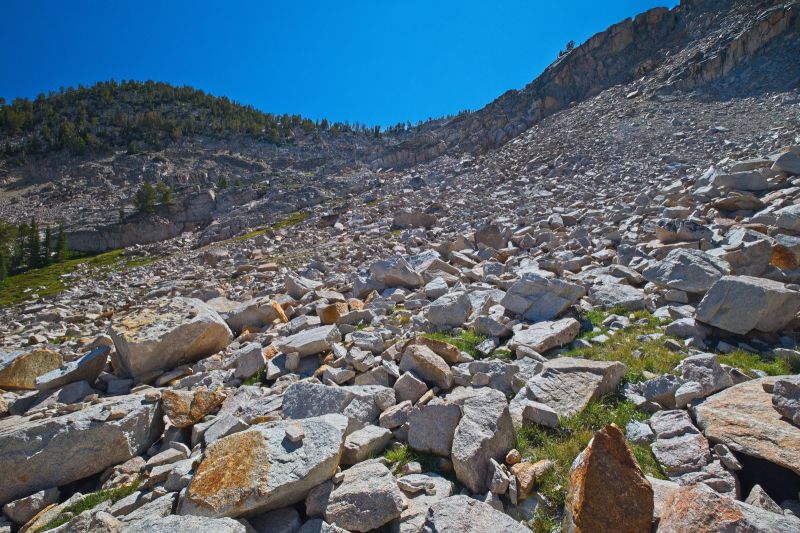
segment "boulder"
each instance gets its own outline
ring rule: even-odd
[[[629,311],[645,310],[647,303],[647,298],[645,293],[640,289],[627,285],[619,283],[603,283],[591,287],[590,292],[590,298],[594,305],[607,309],[611,309],[617,307],[622,307]]]
[[[36,389],[36,378],[59,368],[63,362],[63,358],[58,352],[45,348],[35,348],[31,350],[11,352],[0,352],[0,389]]]
[[[800,175],[800,155],[794,152],[788,151],[781,154],[775,161],[772,167],[772,169],[791,175]]]
[[[790,376],[776,380],[773,387],[773,391],[772,402],[775,409],[787,419],[793,422],[796,426],[800,426],[800,376]]]
[[[667,498],[660,513],[660,520],[657,531],[661,533],[716,533],[723,532],[784,533],[796,532],[800,526],[800,521],[793,517],[786,517],[781,514],[773,513],[720,494],[703,484],[677,487]]]
[[[392,227],[398,229],[403,229],[421,227],[429,229],[438,222],[436,216],[419,210],[402,210],[395,213],[393,218]]]
[[[508,345],[510,349],[515,350],[521,347],[527,348],[537,352],[542,353],[554,348],[566,345],[573,341],[580,331],[580,323],[576,320],[572,318],[566,318],[555,321],[549,321],[539,322],[530,326],[526,329],[517,330]]]
[[[446,498],[431,505],[421,532],[426,533],[484,533],[492,531],[507,533],[530,533],[529,529],[504,513],[485,503],[467,496],[459,495]]]
[[[300,381],[289,386],[283,396],[282,403],[283,414],[285,418],[298,420],[330,414],[339,413],[348,417],[347,434],[362,428],[368,424],[374,424],[383,410],[390,406],[395,404],[394,390],[387,387],[375,385],[341,387],[325,385],[308,381]]]
[[[232,340],[232,332],[220,315],[204,302],[191,298],[178,297],[170,299],[161,299],[115,318],[109,331],[117,352],[111,357],[115,372],[124,377],[146,378],[160,371],[168,370],[183,364],[192,363],[224,349]]]
[[[626,366],[619,362],[596,361],[577,358],[559,357],[546,362],[541,373],[531,378],[510,403],[511,416],[517,424],[521,422],[525,406],[531,401],[546,404],[560,416],[565,417],[579,413],[592,401],[615,391],[626,371]]]
[[[703,469],[709,462],[711,458],[708,441],[693,424],[687,412],[683,410],[666,410],[655,413],[651,418],[649,422],[655,436],[655,440],[651,447],[654,455],[664,471],[670,478],[676,478],[690,472],[697,472]]]
[[[800,292],[790,289],[782,283],[766,279],[747,276],[724,276],[714,283],[701,301],[696,311],[696,320],[714,326],[729,332],[743,335],[754,329],[765,332],[778,331],[792,321],[800,308]]]
[[[774,212],[776,219],[775,225],[779,228],[785,230],[795,233],[800,233],[800,204],[794,204],[781,208]]]
[[[642,274],[647,280],[660,286],[680,290],[694,294],[702,294],[708,291],[717,280],[731,271],[730,266],[727,262],[702,251],[694,249],[685,249],[679,248],[669,252],[664,260],[644,270]]]
[[[418,288],[425,284],[421,275],[413,269],[412,265],[404,258],[400,256],[395,256],[388,259],[375,262],[370,267],[370,273],[372,278],[376,281],[388,287],[395,287]]]
[[[783,377],[767,377],[749,381],[730,387],[707,398],[693,409],[698,425],[710,441],[724,444],[734,452],[760,458],[791,470],[800,476],[800,428],[781,416],[773,407],[772,395],[764,390],[764,385],[773,386]]]
[[[425,381],[442,389],[446,390],[451,388],[453,384],[453,375],[451,369],[442,358],[425,345],[417,344],[410,344],[404,349],[399,368],[402,372],[410,371]]]
[[[249,530],[241,523],[230,518],[212,518],[196,516],[167,515],[169,516],[149,516],[128,522],[122,522],[118,528],[119,533],[196,533],[204,531],[218,533],[245,533]]]
[[[612,531],[616,533],[648,533],[651,527],[654,505],[654,492],[627,444],[624,435],[616,425],[612,424],[596,432],[587,446],[574,461],[570,470],[564,510],[563,532],[573,532]]]
[[[356,465],[344,472],[342,482],[330,494],[324,516],[326,521],[354,532],[362,532],[376,529],[399,517],[403,508],[404,497],[387,467],[377,461],[367,461]]]
[[[307,329],[278,341],[278,345],[280,349],[288,353],[297,352],[303,357],[320,353],[331,349],[332,344],[341,340],[341,335],[336,325],[326,325]]]
[[[39,491],[35,493],[15,501],[8,503],[2,507],[3,514],[16,524],[21,525],[26,523],[39,513],[42,510],[52,504],[57,504],[59,500],[60,492],[56,486],[48,489]]]
[[[532,322],[550,320],[558,316],[584,296],[586,291],[583,286],[557,279],[550,279],[538,274],[526,273],[522,278],[511,286],[501,301],[501,305],[510,311]]]
[[[444,457],[450,457],[455,432],[460,420],[462,412],[460,406],[435,397],[428,403],[415,408],[410,411],[408,417],[408,443],[410,447],[418,451],[435,454]]]
[[[295,421],[281,421],[256,425],[245,431],[233,434],[216,441],[208,447],[186,492],[179,514],[218,517],[250,516],[294,504],[303,500],[311,489],[332,477],[338,467],[348,420],[342,415],[334,414]],[[305,437],[298,443],[287,440],[287,427],[299,424]]]
[[[250,330],[258,330],[265,326],[270,324],[280,316],[276,308],[277,303],[266,297],[261,297],[240,304],[231,311],[225,314],[226,322],[233,331],[240,332],[246,328]]]
[[[77,360],[65,364],[58,368],[36,378],[35,383],[37,389],[42,390],[50,390],[63,387],[73,382],[80,381],[85,381],[90,384],[94,383],[100,374],[105,369],[110,349],[108,346],[99,346]]]
[[[443,295],[435,300],[428,308],[426,316],[429,321],[436,326],[443,327],[461,327],[467,320],[471,312],[471,303],[467,294],[463,292],[455,292]]]
[[[462,408],[462,416],[453,436],[451,458],[455,473],[459,481],[473,493],[480,494],[488,491],[491,480],[490,460],[494,459],[500,463],[504,461],[507,452],[514,447],[515,441],[513,424],[504,393],[491,389],[482,389],[482,393],[468,398],[464,401]]]
[[[226,394],[222,388],[217,388],[210,390],[203,386],[189,391],[168,389],[162,392],[162,404],[165,414],[176,428],[184,428],[189,427],[200,421],[203,417],[215,410],[226,400]]]
[[[37,491],[63,485],[88,477],[143,453],[161,434],[163,428],[160,402],[148,402],[143,395],[132,394],[126,396],[114,397],[65,415],[34,420],[9,417],[0,419],[0,472],[3,472],[4,482],[0,484],[0,505]]]
[[[435,473],[423,473],[421,474],[410,474],[398,479],[398,485],[406,498],[408,507],[402,511],[397,528],[397,533],[419,533],[424,523],[429,509],[432,504],[453,495],[454,489],[454,484],[445,478]]]
[[[299,300],[308,293],[323,286],[321,282],[313,280],[300,276],[289,274],[287,274],[284,279],[284,286],[287,294],[296,300]]]
[[[743,191],[762,191],[768,189],[768,183],[764,174],[756,170],[752,171],[734,172],[725,174],[717,174],[711,179],[714,186],[721,188]]]
[[[341,460],[342,464],[350,465],[358,463],[367,459],[372,456],[377,456],[383,451],[390,440],[392,436],[392,432],[386,428],[373,425],[369,425],[348,435],[345,441],[343,455]]]

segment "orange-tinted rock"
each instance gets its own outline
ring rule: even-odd
[[[571,533],[650,533],[653,514],[653,490],[626,443],[624,435],[616,425],[612,424],[595,433],[589,444],[574,462],[569,474],[569,483],[564,512],[563,531]]]
[[[348,313],[349,309],[347,304],[343,302],[338,302],[330,304],[318,306],[316,310],[322,324],[335,324],[344,314]]]
[[[62,356],[57,352],[44,348],[38,348],[25,352],[6,354],[0,353],[0,389],[35,389],[35,382],[36,378],[60,367],[63,361]]]
[[[210,392],[205,386],[191,391],[173,390],[165,390],[162,394],[163,409],[170,420],[176,427],[183,428],[188,427],[198,422],[206,415],[221,405],[226,397],[225,391],[218,388]]]

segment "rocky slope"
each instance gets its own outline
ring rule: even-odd
[[[346,176],[326,175],[320,202],[307,201],[295,218],[263,217],[264,198],[230,199],[231,213],[198,230],[127,251],[155,262],[121,271],[95,271],[89,262],[68,274],[62,294],[40,299],[33,288],[26,303],[0,310],[0,468],[11,481],[0,488],[7,530],[120,531],[526,531],[794,532],[800,527],[800,90],[785,54],[798,51],[797,32],[790,27],[702,88],[674,85],[681,64],[693,72],[701,62],[676,53],[640,77],[617,79],[612,85],[538,121],[495,150],[452,151],[403,171],[363,172],[368,186],[349,188]],[[693,50],[714,50],[743,32],[737,25],[786,17],[794,7],[704,1],[648,15],[621,26],[673,23],[692,35]],[[241,238],[220,241],[228,222],[239,231],[261,227]]]

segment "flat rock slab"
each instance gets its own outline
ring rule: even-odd
[[[625,373],[626,367],[623,363],[617,362],[596,361],[577,358],[559,357],[545,363],[542,373],[531,378],[510,403],[512,417],[517,423],[521,422],[525,406],[531,401],[547,405],[560,416],[571,416],[580,412],[592,401],[615,390]]]
[[[179,514],[218,517],[250,516],[287,506],[303,500],[312,488],[331,478],[339,465],[347,422],[346,417],[335,414],[298,421],[282,421],[257,425],[248,430],[230,435],[212,443],[206,450],[202,461],[188,488]],[[287,440],[287,427],[301,424],[304,437],[299,443]]]
[[[576,320],[572,318],[566,318],[555,321],[546,321],[537,323],[524,330],[517,331],[509,343],[509,347],[514,350],[520,347],[525,347],[540,353],[545,352],[553,348],[560,347],[573,341],[580,331],[580,323]]]
[[[9,390],[18,389],[36,389],[36,378],[60,367],[63,361],[62,356],[58,353],[52,350],[44,348],[37,348],[32,350],[0,353],[0,388]]]
[[[431,505],[422,531],[428,533],[481,533],[492,532],[515,533],[530,533],[529,529],[502,512],[497,510],[488,504],[462,495],[448,497]]]
[[[557,279],[551,279],[535,274],[524,274],[520,280],[512,284],[502,301],[501,305],[510,311],[532,322],[554,319],[586,294],[585,288],[580,285]]]
[[[224,349],[232,340],[232,332],[220,315],[204,302],[191,298],[175,297],[177,298],[157,300],[140,309],[135,310],[114,319],[109,332],[117,349],[112,361],[116,372],[125,377],[143,377],[158,371],[168,370],[184,364],[192,363]]]
[[[0,485],[0,505],[43,489],[66,484],[102,472],[108,467],[116,465],[144,452],[161,434],[163,428],[160,402],[147,403],[142,395],[133,394],[110,399],[66,415],[32,421],[22,417],[7,417],[0,420],[0,470],[3,474],[3,481]]]
[[[341,335],[338,329],[335,325],[326,325],[305,330],[290,336],[279,342],[280,348],[288,353],[293,352],[297,352],[303,357],[316,354],[331,349],[332,344],[341,340]]]
[[[784,418],[772,405],[772,395],[764,391],[763,385],[772,385],[781,377],[767,377],[746,382],[729,388],[709,397],[694,409],[697,424],[710,441],[724,444],[733,451],[766,460],[800,474],[800,428]]]

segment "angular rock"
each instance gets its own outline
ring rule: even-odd
[[[580,323],[576,320],[572,318],[565,318],[560,320],[540,322],[532,325],[526,329],[522,329],[517,331],[509,342],[509,348],[516,351],[520,347],[528,348],[537,352],[542,353],[554,348],[566,345],[573,341],[580,331]]]
[[[55,351],[45,348],[36,348],[31,350],[6,353],[0,352],[0,388],[9,390],[18,389],[36,389],[35,382],[36,378],[59,368],[63,361],[62,356]]]
[[[693,249],[676,249],[669,252],[664,260],[644,270],[642,274],[647,280],[660,286],[680,290],[694,294],[702,294],[708,291],[714,283],[724,275],[729,274],[731,270],[730,265],[725,261],[699,250]]]
[[[773,386],[782,377],[767,377],[749,381],[733,386],[707,398],[694,409],[698,425],[710,441],[724,444],[734,452],[766,460],[793,471],[800,476],[800,428],[784,418],[773,408],[772,395],[764,391],[764,385]]]
[[[800,427],[800,376],[790,376],[776,380],[773,386],[772,404],[777,411],[788,420],[792,421],[795,425]]]
[[[344,472],[342,483],[331,492],[325,512],[325,520],[351,531],[362,532],[376,529],[399,517],[403,508],[403,495],[387,467],[376,461],[367,461],[356,465]]]
[[[556,279],[549,279],[537,274],[525,273],[522,278],[511,286],[501,301],[501,305],[510,311],[532,322],[550,320],[558,316],[584,296],[586,291],[583,286]]]
[[[211,444],[206,450],[202,461],[186,492],[179,514],[217,517],[228,516],[250,516],[290,505],[303,500],[312,488],[331,478],[337,469],[342,450],[347,420],[343,415],[335,414],[300,420],[305,437],[302,442],[292,443],[286,439],[286,427],[297,421],[282,421],[257,425],[248,430],[225,437]]]
[[[421,275],[415,271],[409,262],[401,256],[395,256],[388,259],[375,262],[370,267],[370,273],[373,279],[382,284],[388,287],[396,287],[417,288],[423,285],[424,281]]]
[[[438,474],[432,473],[424,473],[422,474],[410,474],[398,479],[398,486],[404,494],[408,503],[408,507],[402,511],[397,529],[398,533],[419,533],[424,523],[429,509],[432,504],[453,495],[454,487],[453,483]]]
[[[683,410],[658,411],[651,417],[650,424],[656,438],[651,448],[656,459],[669,477],[675,478],[690,472],[698,472],[710,462],[709,444],[707,440],[693,424],[687,412]]]
[[[162,404],[164,412],[175,427],[182,428],[190,427],[221,405],[226,398],[226,393],[220,388],[210,390],[205,387],[201,387],[188,391],[167,389],[162,392]]]
[[[246,328],[252,331],[260,329],[265,326],[270,324],[280,316],[276,308],[277,303],[267,297],[263,297],[247,301],[239,305],[225,315],[226,322],[233,331],[240,332]]]
[[[232,341],[232,332],[218,313],[205,303],[197,299],[178,297],[171,299],[158,300],[140,309],[115,317],[109,331],[116,348],[112,361],[116,372],[121,376],[135,378],[144,377],[156,371],[168,370],[183,364],[191,363],[220,351]]]
[[[443,359],[429,348],[423,345],[411,344],[404,349],[399,367],[400,371],[407,372],[411,372],[427,382],[445,390],[450,389],[453,384],[453,375],[451,369]]]
[[[123,462],[144,452],[162,434],[162,413],[159,402],[149,403],[142,395],[132,394],[127,396],[115,397],[62,416],[35,420],[7,417],[0,420],[0,469],[6,482],[0,483],[0,505],[37,491],[63,485],[102,472],[109,467]]]
[[[395,403],[394,390],[387,387],[371,385],[367,386],[349,386],[343,387],[331,386],[305,381],[300,381],[289,386],[283,397],[282,404],[283,414],[285,418],[297,420],[337,413],[344,414],[348,419],[347,434],[362,428],[366,425],[375,423],[381,412]]]
[[[2,507],[3,514],[13,522],[20,525],[26,523],[30,520],[48,505],[58,503],[60,492],[56,486],[48,489],[39,491],[31,495],[9,503]]]
[[[753,329],[765,332],[771,332],[779,330],[793,320],[800,307],[800,292],[792,290],[782,283],[748,276],[724,276],[717,281],[706,294],[696,310],[696,320],[730,332],[744,335]]]
[[[437,326],[456,327],[461,327],[468,318],[471,311],[471,303],[467,294],[462,292],[457,293],[450,293],[443,295],[437,299],[428,307],[426,318],[433,324]]]
[[[365,460],[372,456],[377,456],[383,451],[392,437],[392,433],[389,429],[372,425],[369,425],[348,435],[345,441],[343,454],[341,460],[342,464],[349,465],[355,464]]]
[[[450,457],[455,432],[460,420],[462,412],[459,405],[447,402],[436,397],[426,404],[411,410],[408,419],[409,426],[408,433],[408,443],[410,447],[418,451],[435,454],[444,457]]]
[[[92,350],[87,354],[75,361],[63,365],[57,369],[40,376],[35,380],[36,388],[40,390],[48,390],[60,388],[70,383],[78,381],[85,381],[90,384],[94,383],[100,374],[105,368],[110,350],[108,346],[101,346]]]
[[[612,531],[622,533],[645,533],[650,531],[654,505],[653,489],[644,475],[619,428],[612,423],[596,433],[588,445],[574,461],[569,473],[569,480],[564,511],[563,530],[567,532]]]
[[[197,516],[168,515],[163,517],[157,516],[144,517],[134,521],[122,523],[118,533],[196,533],[205,531],[217,533],[247,533],[247,528],[238,521],[228,518],[212,518]]]
[[[446,498],[431,505],[422,530],[423,533],[484,533],[492,531],[507,533],[530,533],[529,529],[502,512],[497,510],[490,505],[464,495],[458,495]]]
[[[281,350],[288,353],[297,352],[303,357],[320,353],[331,349],[333,343],[341,341],[341,335],[336,325],[326,325],[305,330],[281,340],[278,344]]]
[[[462,409],[463,414],[453,436],[451,458],[454,470],[459,481],[473,493],[480,494],[487,491],[491,480],[490,458],[503,463],[506,454],[514,445],[515,441],[513,424],[505,396],[501,392],[491,389],[482,389],[483,392],[465,400]]]
[[[647,298],[645,293],[640,289],[619,283],[603,283],[605,284],[595,285],[590,289],[590,297],[592,302],[596,305],[605,309],[611,309],[617,307],[622,307],[629,311],[645,310],[647,303]]]

